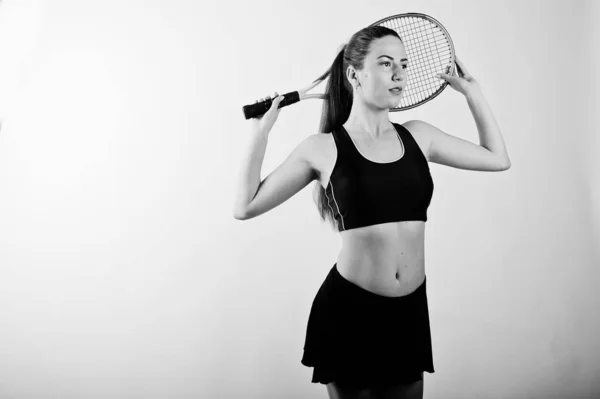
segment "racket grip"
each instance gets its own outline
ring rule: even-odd
[[[267,99],[267,100],[253,104],[243,106],[243,111],[246,119],[254,118],[261,115],[265,114],[270,108],[272,103],[272,99]],[[293,104],[301,100],[297,91],[295,91],[284,94],[284,99],[280,103],[278,107],[279,108]]]

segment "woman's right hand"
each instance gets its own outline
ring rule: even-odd
[[[275,92],[275,96],[269,109],[265,114],[252,118],[253,127],[255,131],[257,130],[266,133],[270,132],[272,128],[278,117],[280,111],[281,109],[277,107],[284,97],[279,95]],[[272,97],[268,96],[265,99],[270,99]],[[260,100],[261,102],[266,100],[262,98]],[[257,99],[256,103],[260,102]]]

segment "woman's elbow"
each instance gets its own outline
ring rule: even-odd
[[[234,210],[233,213],[233,217],[237,220],[246,220],[247,218],[246,214],[243,212],[238,210]]]

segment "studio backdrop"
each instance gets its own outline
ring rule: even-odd
[[[312,370],[300,364],[311,302],[341,248],[340,235],[318,217],[312,183],[282,205],[252,220],[236,220],[232,214],[241,157],[247,152],[251,123],[242,115],[242,106],[268,95],[295,90],[322,75],[351,34],[385,16],[418,11],[438,19],[451,34],[457,55],[478,81],[500,127],[513,166],[503,173],[466,171],[430,163],[435,189],[426,224],[425,259],[435,373],[425,375],[425,398],[592,398],[600,396],[600,253],[600,176],[598,127],[598,4],[593,1],[340,1],[156,1],[3,0],[0,9],[0,398],[326,398],[324,386],[310,383]],[[282,110],[270,136],[262,169],[264,180],[306,136],[318,133],[322,101],[309,99]],[[389,114],[395,124],[418,119],[479,145],[477,129],[464,97],[449,87],[435,99],[416,109]]]

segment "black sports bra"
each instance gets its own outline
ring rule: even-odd
[[[340,231],[384,223],[416,220],[427,221],[427,212],[433,193],[434,186],[427,160],[410,132],[404,126],[391,122],[396,130],[403,147],[403,156],[394,162],[380,163],[368,160],[360,153],[343,125],[332,132],[337,149],[337,158],[325,193],[329,207],[331,208]]]

